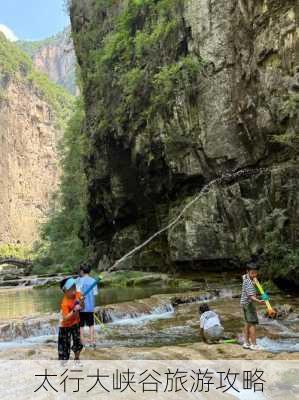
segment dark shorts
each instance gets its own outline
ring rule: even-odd
[[[80,327],[88,326],[89,327],[94,325],[94,313],[92,312],[80,312]]]
[[[59,360],[69,360],[70,356],[70,352],[71,350],[76,353],[82,350],[83,346],[81,342],[80,335],[80,328],[79,323],[71,327],[59,327],[58,344],[58,350]]]
[[[249,304],[243,307],[244,316],[246,323],[253,325],[255,325],[259,323],[256,309],[255,305],[252,303]]]

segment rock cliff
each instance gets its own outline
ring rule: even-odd
[[[66,28],[64,31],[50,38],[39,41],[21,41],[17,42],[20,48],[30,56],[36,68],[48,75],[49,79],[56,83],[61,85],[73,94],[77,94],[77,89],[75,81],[75,77],[76,59],[70,34],[70,28]]]
[[[89,186],[89,201],[88,240],[101,267],[109,264],[173,219],[182,207],[195,196],[208,181],[225,172],[254,167],[267,167],[270,171],[208,192],[190,208],[179,224],[146,247],[139,255],[129,260],[126,265],[161,269],[180,264],[196,268],[206,262],[248,257],[252,253],[269,247],[275,241],[295,249],[299,242],[298,96],[299,92],[298,41],[298,6],[296,0],[247,0],[123,1],[115,3],[108,0],[73,0],[70,8],[75,47],[82,74],[86,111],[86,130],[90,144],[90,153],[86,163]]]
[[[31,245],[38,235],[38,226],[48,211],[52,195],[57,187],[59,180],[59,174],[57,144],[62,134],[63,120],[68,115],[72,101],[69,95],[48,81],[46,77],[37,73],[33,68],[30,59],[13,44],[8,42],[0,33],[0,138],[1,142],[0,151],[0,217],[1,221],[0,230],[0,243]]]

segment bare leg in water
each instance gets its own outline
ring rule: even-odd
[[[89,327],[89,332],[90,342],[91,344],[95,344],[95,332],[94,325],[93,325]]]
[[[244,334],[245,342],[246,344],[250,344],[250,325],[246,323],[244,329]]]

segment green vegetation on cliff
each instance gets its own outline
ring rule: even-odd
[[[88,114],[87,122],[89,147],[87,158],[100,167],[91,167],[85,162],[90,187],[95,197],[88,201],[89,215],[86,219],[87,223],[92,220],[87,229],[88,241],[91,237],[90,230],[101,232],[107,237],[115,229],[105,225],[107,219],[113,220],[113,206],[106,212],[99,208],[94,209],[94,203],[109,202],[114,195],[109,179],[113,179],[113,173],[104,177],[106,157],[111,143],[121,141],[125,138],[127,148],[136,140],[149,142],[148,153],[141,161],[148,165],[154,157],[150,153],[155,144],[155,138],[160,130],[159,121],[163,119],[169,121],[165,130],[165,141],[177,134],[170,123],[182,112],[180,105],[185,101],[193,108],[198,91],[198,76],[204,65],[203,61],[198,55],[188,53],[187,42],[188,31],[183,17],[184,1],[158,0],[131,0],[119,6],[108,0],[98,0],[92,5],[93,11],[84,33],[73,30],[73,37],[81,70],[86,107]],[[129,208],[117,205],[122,212],[130,214]],[[129,174],[130,166],[121,168],[123,174]],[[93,209],[101,222],[90,217]],[[118,11],[110,13],[106,10],[111,6]],[[127,249],[119,247],[118,251],[121,255]],[[154,249],[148,259],[153,263]],[[188,138],[193,128],[190,123],[190,132],[184,132]],[[122,155],[118,154],[120,163],[124,162]],[[115,165],[118,161],[115,157],[110,163]],[[134,181],[131,175],[130,183]],[[107,142],[106,148],[102,143]],[[98,237],[100,243],[102,238]]]
[[[295,153],[299,154],[299,93],[291,93],[284,99],[284,103],[282,108],[280,112],[282,118],[292,121],[292,123],[287,131],[283,134],[277,135],[273,135],[272,142],[281,144],[286,145],[292,149]]]
[[[96,106],[98,121],[96,136],[100,136],[125,131],[132,136],[142,129],[146,129],[150,132],[154,133],[156,129],[157,113],[166,114],[169,119],[175,114],[175,107],[181,96],[188,97],[191,101],[197,90],[197,80],[198,72],[203,65],[203,61],[193,54],[188,54],[186,42],[186,31],[182,14],[184,4],[182,0],[177,1],[163,0],[158,1],[148,0],[130,0],[115,22],[113,31],[105,32],[107,27],[104,22],[100,36],[98,22],[95,18],[89,31],[84,34],[73,34],[75,43],[84,55],[81,61],[82,65],[82,77],[86,91],[91,92],[93,99],[97,102]],[[101,10],[110,5],[110,1],[97,0],[96,5],[97,11],[95,15]]]
[[[32,257],[32,253],[30,249],[20,245],[4,244],[0,244],[0,258],[12,258],[25,259],[29,259]]]
[[[180,173],[186,181],[190,178],[192,189],[199,191],[203,183],[223,168],[244,167],[271,163],[264,125],[271,116],[265,108],[261,114],[266,116],[257,129],[254,113],[245,109],[251,132],[238,116],[230,113],[229,108],[239,110],[238,100],[233,98],[238,90],[245,98],[255,92],[258,100],[264,98],[263,85],[249,89],[236,81],[242,81],[243,60],[237,69],[233,64],[226,69],[227,77],[217,71],[214,76],[223,76],[222,80],[211,80],[211,84],[218,87],[213,91],[225,105],[222,116],[230,123],[218,123],[217,99],[207,96],[203,104],[199,89],[205,62],[191,49],[197,34],[186,23],[183,0],[129,0],[122,2],[107,0],[96,0],[85,6],[78,0],[70,4],[73,20],[73,36],[81,70],[87,119],[84,124],[89,145],[84,161],[83,153],[78,152],[80,162],[76,166],[82,174],[85,166],[88,181],[73,193],[73,204],[81,200],[75,196],[85,194],[88,204],[81,207],[82,213],[75,217],[76,225],[70,224],[65,236],[77,241],[87,224],[87,243],[91,244],[98,260],[108,255],[111,260],[116,259],[159,227],[168,218],[172,200],[171,184],[175,181],[177,187],[181,186]],[[291,258],[298,271],[294,245],[285,247],[277,256],[270,244],[281,247],[285,240],[290,242],[290,232],[274,239],[269,237],[269,247],[265,241],[265,226],[268,218],[277,226],[276,210],[296,211],[296,200],[284,200],[284,191],[288,184],[285,171],[274,176],[248,181],[229,190],[220,190],[212,205],[207,195],[202,207],[198,207],[191,220],[192,232],[185,232],[185,224],[175,237],[163,239],[157,262],[152,258],[158,242],[147,247],[149,263],[137,260],[142,267],[166,265],[170,246],[178,243],[178,251],[172,253],[174,261],[195,263],[201,259],[230,259],[265,245],[270,268],[279,268],[285,262],[292,266]],[[208,34],[215,49],[205,48],[205,53],[215,55],[226,65],[232,54],[246,52],[248,43],[255,47],[257,43],[246,39],[243,46],[243,36],[233,39],[234,17],[221,21],[211,12],[225,32],[223,38],[224,56],[219,54],[214,42],[220,35],[214,25]],[[55,218],[47,225],[45,238],[52,253],[51,260],[57,262],[65,256],[60,248],[62,241],[58,227],[71,213],[73,205],[62,191],[62,195],[72,207],[62,208],[56,225]],[[187,173],[178,168],[178,178],[171,168],[172,155],[167,146],[178,146],[173,157],[180,158],[185,147],[196,152],[197,160]],[[286,122],[296,110],[298,101],[291,96],[285,103]],[[138,193],[147,190],[146,196],[157,206],[151,216],[152,209]],[[293,130],[285,132],[281,127],[278,141],[286,141],[293,146],[286,135],[294,134]],[[285,233],[295,212],[282,222],[280,231]],[[79,246],[78,257],[69,260],[74,262],[87,254],[81,242]],[[189,192],[179,192],[176,199],[179,207]],[[204,118],[200,113],[201,103],[207,114],[215,114],[216,118]],[[240,23],[237,27],[247,39],[248,32],[243,32]],[[254,101],[251,107],[258,107],[259,101]],[[259,149],[263,149],[261,155],[255,156]],[[276,132],[272,125],[268,132]],[[196,18],[195,24],[203,24]],[[180,166],[175,158],[173,164]],[[297,182],[295,171],[293,181]],[[67,180],[65,190],[69,190]]]
[[[296,241],[296,220],[289,220],[285,212],[281,212],[280,210],[276,210],[276,222],[279,227],[283,226],[284,224],[288,224],[288,228],[291,234],[292,240],[288,241],[284,238],[280,230],[272,223],[268,223],[266,237],[266,245],[265,249],[267,257],[264,267],[264,273],[270,280],[275,282],[279,286],[292,288],[299,287],[299,250]],[[295,201],[295,197],[297,196],[297,187],[294,187],[289,197],[289,201]]]
[[[50,75],[55,81],[56,84],[60,85],[73,95],[77,95],[77,85],[75,79],[75,73],[76,69],[75,56],[73,52],[72,42],[70,36],[70,28],[66,27],[63,31],[51,37],[37,41],[17,41],[16,45],[34,61],[32,62],[38,62],[39,66],[43,65]]]
[[[8,74],[19,75],[23,74],[24,75],[28,73],[32,69],[32,65],[31,60],[27,55],[14,44],[6,39],[3,33],[0,33],[0,70],[1,76]]]
[[[30,57],[33,57],[39,50],[45,46],[47,46],[55,43],[59,37],[57,34],[56,36],[50,37],[43,40],[35,41],[17,41],[16,44],[20,49]]]
[[[29,56],[22,51],[15,43],[9,42],[1,32],[0,35],[0,83],[3,78],[7,77],[33,85],[39,91],[41,95],[49,104],[52,107],[57,119],[57,123],[60,127],[64,126],[70,115],[70,111],[73,106],[73,97],[61,87],[50,81],[46,75],[36,70],[35,69]],[[2,98],[5,98],[5,93],[2,93]]]
[[[70,33],[70,28],[68,27],[63,30],[63,31],[45,39],[32,41],[22,40],[18,40],[18,41],[14,43],[25,53],[31,57],[32,57],[41,49],[46,46],[59,44],[62,41],[67,37],[69,37]]]
[[[181,93],[192,95],[196,87],[194,83],[198,69],[203,65],[198,58],[188,55],[182,43],[183,22],[174,8],[172,2],[163,0],[158,2],[150,1],[130,1],[126,10],[120,15],[116,29],[105,37],[101,48],[91,52],[84,62],[90,67],[82,70],[82,79],[91,90],[96,91],[101,100],[94,105],[101,116],[98,122],[97,134],[104,135],[115,129],[127,129],[133,132],[138,130],[140,126],[150,122],[156,111],[173,114],[173,108]],[[88,152],[85,133],[83,127],[84,119],[83,104],[79,104],[76,112],[68,124],[61,146],[63,174],[59,192],[48,220],[41,228],[41,240],[37,246],[36,268],[62,264],[66,270],[74,266],[87,256],[87,249],[82,240],[84,236],[84,226],[87,220],[87,184],[84,169],[84,157]],[[82,41],[87,50],[90,45],[91,35],[75,38]],[[145,12],[153,17],[148,19],[141,17]],[[175,7],[182,7],[183,2],[179,1]],[[96,34],[91,39],[97,41]],[[101,8],[101,1],[96,5]]]
[[[84,132],[82,129],[82,122],[84,118],[83,106],[79,100],[76,109],[66,128],[61,144],[61,161],[63,172],[59,191],[53,202],[53,207],[49,215],[48,221],[41,226],[41,240],[37,243],[36,248],[35,269],[40,270],[44,267],[61,265],[64,269],[71,270],[77,263],[85,258],[86,254],[86,250],[81,239],[83,235],[84,225],[84,221],[86,217],[86,179],[83,168],[83,158],[86,151],[86,146]]]

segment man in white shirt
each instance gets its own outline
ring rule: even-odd
[[[224,329],[221,324],[218,314],[210,310],[208,304],[205,303],[200,306],[199,310],[200,316],[200,331],[203,341],[207,343],[210,342],[214,342],[219,340],[223,338]]]
[[[84,297],[84,308],[80,312],[80,325],[81,341],[88,347],[96,348],[95,340],[94,319],[95,300],[98,293],[97,285],[94,289],[85,296]],[[80,275],[77,279],[76,284],[78,290],[83,294],[95,283],[95,279],[90,276],[91,267],[87,264],[80,264]],[[84,328],[86,324],[89,328],[89,340],[84,341]]]

